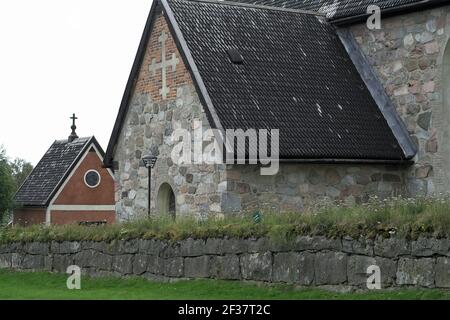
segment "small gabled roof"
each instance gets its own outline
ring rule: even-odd
[[[212,127],[222,129],[280,129],[280,159],[289,161],[370,162],[402,162],[411,158],[410,154],[406,155],[345,49],[334,28],[321,17],[307,12],[260,6],[251,6],[219,1],[167,0],[155,1],[163,5],[165,16],[180,52],[193,78]],[[136,73],[145,53],[145,45],[150,33],[153,8],[140,47],[126,91],[107,150],[105,165],[110,166],[114,150],[128,106]],[[231,63],[230,58],[230,49],[233,56],[242,56],[243,63]]]
[[[29,206],[44,207],[48,205],[54,195],[88,148],[93,144],[103,156],[103,151],[93,135],[92,137],[77,138],[72,143],[67,140],[56,140],[47,151],[19,189],[15,196],[15,201],[18,205]]]
[[[367,16],[367,10],[368,6],[373,5],[379,6],[383,14],[391,14],[407,12],[407,11],[430,7],[435,5],[448,4],[448,0],[231,0],[237,2],[258,5],[278,7],[283,8],[307,10],[326,13],[330,21],[349,20],[356,20],[353,18],[363,18]]]

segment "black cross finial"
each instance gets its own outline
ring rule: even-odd
[[[78,136],[75,131],[77,127],[76,128],[75,120],[78,119],[75,115],[75,112],[72,117],[69,118],[72,119],[72,125],[71,127],[72,131],[68,139],[69,142],[71,142],[78,138]]]
[[[73,122],[72,126],[75,126],[75,120],[78,119],[75,115],[75,112],[72,117],[69,118],[73,120]]]

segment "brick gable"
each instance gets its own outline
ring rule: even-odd
[[[176,88],[184,85],[193,84],[192,79],[187,69],[184,64],[173,37],[172,36],[165,18],[160,12],[155,19],[149,40],[147,44],[146,52],[144,56],[134,90],[134,94],[149,94],[154,102],[160,102],[164,100],[176,100]],[[174,71],[171,67],[166,68],[167,85],[169,92],[165,99],[161,96],[160,91],[162,84],[162,69],[158,69],[153,75],[150,69],[153,60],[157,63],[161,63],[162,57],[162,45],[159,40],[160,36],[164,32],[167,36],[165,43],[166,60],[170,60],[174,53],[178,62]]]

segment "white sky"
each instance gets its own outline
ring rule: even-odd
[[[3,144],[11,158],[20,157],[36,164],[54,140],[67,138],[70,133],[71,120],[68,118],[75,112],[77,116],[77,135],[82,136],[95,135],[105,151],[120,103],[151,5],[151,0],[0,0],[0,145]]]

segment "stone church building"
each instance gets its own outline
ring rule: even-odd
[[[372,195],[383,197],[402,194],[410,196],[446,193],[450,187],[450,44],[450,5],[449,1],[379,0],[237,0],[233,2],[209,0],[154,0],[125,91],[104,160],[105,166],[113,169],[116,179],[115,195],[117,217],[123,220],[147,215],[149,192],[152,213],[174,211],[176,215],[194,214],[199,216],[259,210],[276,212],[299,211],[318,201],[341,200],[351,202],[362,202]],[[199,164],[180,165],[174,162],[171,153],[176,142],[171,138],[174,131],[182,128],[194,133],[200,126],[204,132],[212,128],[222,132],[227,129],[279,129],[279,169],[276,175],[260,175],[260,164]],[[376,3],[381,9],[381,29],[369,29],[367,7]],[[148,153],[158,156],[149,181],[148,170],[141,161]]]

